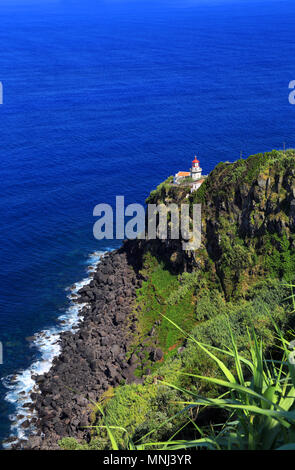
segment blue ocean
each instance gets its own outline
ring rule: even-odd
[[[295,4],[292,0],[0,0],[0,80],[3,85],[3,103],[0,107],[1,198],[0,337],[3,347],[3,363],[0,367],[0,440],[21,430],[14,423],[21,420],[23,402],[32,386],[31,373],[46,370],[58,348],[56,341],[60,329],[73,326],[77,320],[75,310],[70,301],[67,288],[88,277],[87,269],[98,261],[101,253],[120,246],[121,240],[96,241],[93,235],[93,207],[101,202],[114,205],[117,194],[125,196],[126,203],[143,203],[150,190],[171,174],[188,169],[195,154],[199,157],[204,173],[209,173],[219,161],[232,161],[242,156],[285,146],[295,147],[295,107],[288,102],[289,82],[295,79]]]

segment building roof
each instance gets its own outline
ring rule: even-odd
[[[180,171],[175,175],[177,176],[181,176],[185,177],[186,176],[190,176],[191,173],[190,172]]]
[[[195,181],[194,179],[193,184],[198,183],[198,184],[202,184],[205,180],[204,178],[196,180]]]

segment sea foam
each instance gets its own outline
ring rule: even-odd
[[[38,360],[34,361],[29,368],[18,372],[3,379],[2,381],[5,387],[9,390],[4,398],[15,406],[15,412],[9,417],[12,422],[9,442],[3,444],[3,448],[9,448],[14,443],[20,440],[26,439],[36,431],[33,423],[36,416],[36,411],[29,408],[33,402],[30,396],[32,392],[39,392],[38,386],[34,378],[35,376],[44,374],[50,370],[54,358],[60,354],[61,348],[59,344],[60,334],[65,331],[73,331],[83,317],[81,315],[81,311],[86,304],[75,304],[74,300],[79,290],[91,281],[97,265],[100,261],[106,251],[96,251],[89,256],[86,263],[88,276],[70,287],[66,288],[68,292],[69,306],[67,310],[57,318],[57,324],[47,329],[45,329],[35,334],[31,346],[37,350]],[[15,437],[15,441],[11,440]]]

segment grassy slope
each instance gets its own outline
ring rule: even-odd
[[[195,322],[194,313],[195,300],[193,292],[179,300],[177,305],[173,302],[167,302],[173,292],[179,288],[179,283],[178,276],[170,272],[155,258],[148,254],[145,259],[144,268],[142,272],[146,279],[137,293],[137,304],[140,308],[138,315],[138,332],[141,338],[145,338],[148,333],[158,320],[161,323],[156,328],[159,347],[166,353],[174,349],[181,341],[181,335],[179,331],[171,327],[171,324],[166,320],[161,318],[160,314],[167,316],[173,321],[176,322],[183,328],[190,331]]]
[[[193,372],[203,375],[218,376],[219,372],[215,364],[193,344],[185,341],[185,337],[159,314],[165,315],[200,341],[219,347],[228,346],[231,342],[228,327],[229,323],[241,352],[248,354],[248,329],[254,326],[258,335],[263,338],[265,348],[271,348],[274,343],[274,334],[269,311],[281,326],[289,322],[290,306],[284,300],[289,294],[288,288],[279,279],[294,279],[295,259],[292,242],[292,234],[288,227],[290,215],[286,203],[288,179],[295,167],[294,150],[286,153],[276,152],[254,156],[246,160],[240,160],[231,165],[219,164],[199,191],[190,198],[190,202],[201,202],[204,206],[204,225],[206,230],[210,217],[217,222],[215,229],[221,240],[216,257],[204,240],[203,247],[194,255],[202,269],[198,277],[195,273],[178,275],[149,252],[145,256],[142,273],[145,280],[137,293],[138,330],[135,336],[132,351],[143,352],[142,365],[138,369],[138,375],[144,375],[147,369],[151,369],[151,375],[145,378],[144,385],[123,385],[117,388],[113,397],[105,403],[104,407],[107,423],[120,426],[125,423],[127,430],[136,439],[163,422],[175,412],[175,392],[155,384],[160,378],[179,386],[197,389],[208,396],[214,396],[217,387],[198,383],[179,372]],[[236,212],[235,200],[240,187],[246,199],[252,192],[256,201],[249,213],[251,235],[241,233]],[[166,181],[150,194],[148,202],[182,201],[187,193],[179,192]],[[273,204],[272,213],[268,216],[270,221],[287,220],[281,231],[269,231],[267,227],[257,235],[255,231],[259,226],[261,213]],[[153,438],[168,437],[182,425],[187,416],[180,415],[167,426],[154,432]],[[147,351],[149,347],[160,347],[164,353],[164,360],[154,363],[150,362]],[[255,182],[257,178],[268,179],[273,185],[268,193],[260,191]],[[101,431],[99,438],[92,441],[95,448],[109,447],[105,431]],[[284,174],[285,188],[279,184],[280,174]],[[153,327],[155,332],[152,336],[147,335]],[[180,345],[185,345],[184,350],[177,352]],[[117,432],[123,443],[123,435]],[[97,416],[97,422],[102,423],[101,419]],[[227,205],[225,211],[219,208]],[[225,358],[230,368],[230,361]]]

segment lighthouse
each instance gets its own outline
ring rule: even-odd
[[[202,169],[199,164],[200,163],[196,156],[192,162],[192,166],[189,172],[185,171],[180,171],[174,176],[173,183],[177,185],[189,185],[191,188],[191,192],[195,191],[201,186],[205,179],[206,179],[207,175],[202,175]]]
[[[198,180],[202,178],[202,169],[199,164],[200,163],[196,156],[192,162],[191,175],[192,180],[194,181]]]

